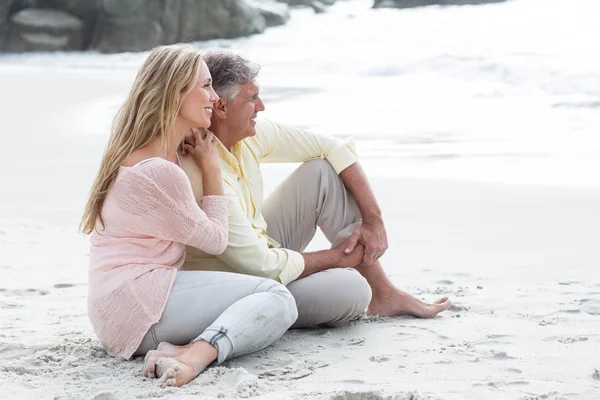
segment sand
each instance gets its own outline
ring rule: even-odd
[[[121,100],[130,75],[1,66],[0,77],[0,106],[3,110],[0,161],[2,176],[0,211],[0,399],[243,399],[518,399],[522,400],[597,399],[600,392],[600,188],[596,186],[514,184],[463,179],[436,179],[378,174],[375,161],[363,160],[383,210],[391,247],[382,262],[396,284],[428,301],[447,294],[455,301],[451,310],[430,321],[411,318],[363,318],[340,329],[292,330],[268,349],[209,369],[192,383],[182,388],[160,389],[156,382],[141,377],[142,360],[127,362],[108,357],[93,333],[86,314],[87,240],[77,233],[77,223],[103,146],[110,115]],[[265,166],[263,171],[268,192],[292,170],[293,166]],[[321,235],[310,245],[313,250],[326,245]],[[19,91],[26,84],[39,87],[39,91]]]

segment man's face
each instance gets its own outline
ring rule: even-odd
[[[227,101],[227,118],[230,131],[240,141],[248,137],[256,135],[256,119],[258,112],[265,110],[265,106],[259,96],[259,87],[257,83],[253,82],[249,82],[241,85],[239,95],[232,101]]]

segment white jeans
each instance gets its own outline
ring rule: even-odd
[[[203,339],[218,349],[218,363],[239,356],[263,349],[282,336],[297,318],[297,308],[293,297],[285,287],[274,280],[233,273],[205,271],[179,271],[164,311],[159,322],[151,327],[134,355],[144,355],[150,350],[154,350],[161,341],[177,345],[185,345]]]

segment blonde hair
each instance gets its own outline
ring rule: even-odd
[[[203,61],[201,53],[190,45],[178,44],[154,48],[138,72],[129,95],[115,117],[110,138],[104,153],[99,171],[92,186],[87,204],[80,223],[80,231],[88,235],[95,229],[98,219],[104,230],[104,222],[101,215],[102,208],[107,195],[116,178],[120,167],[133,152],[159,136],[162,147],[166,149],[175,126],[175,122],[182,100],[198,79],[199,71]]]

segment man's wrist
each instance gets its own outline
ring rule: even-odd
[[[381,210],[378,209],[378,208],[374,210],[372,209],[368,210],[370,211],[364,212],[361,211],[361,215],[363,223],[366,224],[379,224],[383,223],[383,219],[382,217]]]

